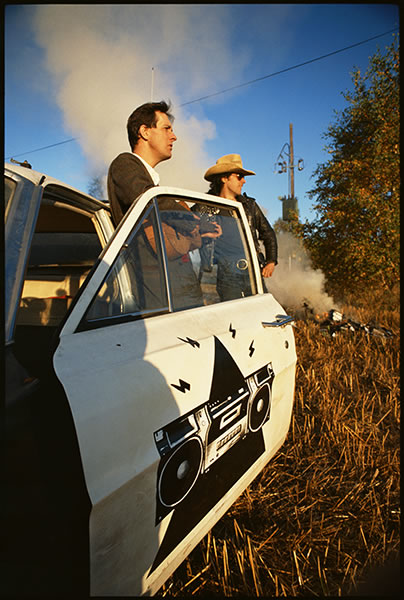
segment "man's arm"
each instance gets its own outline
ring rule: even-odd
[[[275,267],[275,262],[268,262],[262,269],[262,275],[264,278],[271,277],[274,271]]]
[[[267,220],[257,203],[255,203],[254,210],[255,208],[256,225],[259,235],[259,239],[261,239],[264,245],[266,259],[267,263],[271,263],[275,266],[277,263],[278,252],[276,235],[274,230]],[[273,267],[271,273],[273,272]]]
[[[110,202],[112,215],[117,226],[124,215],[139,195],[154,185],[152,179],[143,164],[135,157],[129,153],[123,153],[116,158],[110,165],[108,176],[108,194]]]

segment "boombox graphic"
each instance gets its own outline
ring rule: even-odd
[[[236,443],[261,429],[270,416],[272,382],[275,377],[271,362],[244,379],[233,358],[216,338],[216,362],[209,400],[192,411],[171,422],[154,433],[154,439],[160,458],[157,480],[156,501],[156,524],[162,520],[169,512],[178,507],[191,492],[196,484],[212,470],[217,469],[220,477],[220,460]],[[218,348],[221,359],[218,364]]]

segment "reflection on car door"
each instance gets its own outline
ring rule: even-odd
[[[136,595],[155,592],[264,466],[281,445],[289,427],[293,397],[296,355],[292,327],[263,327],[263,322],[276,322],[276,316],[284,311],[270,293],[263,293],[256,260],[248,250],[253,247],[246,220],[235,203],[164,188],[147,191],[125,217],[64,324],[54,359],[55,371],[66,392],[76,428],[88,492],[91,500],[90,536],[91,595]],[[203,215],[208,204],[221,214],[224,223],[232,225],[232,251],[223,258],[223,247],[208,269],[201,259],[204,247],[211,242]],[[222,259],[234,267],[234,281],[225,301],[220,298],[217,279]]]

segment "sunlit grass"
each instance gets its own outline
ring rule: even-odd
[[[321,333],[318,324],[312,321],[298,321],[295,330],[298,357],[295,402],[289,434],[279,452],[158,592],[167,596],[196,595],[304,596],[348,595],[380,565],[398,553],[400,545],[400,435],[399,308],[375,311],[377,305],[369,301],[367,308],[344,307],[344,313],[361,322],[369,322],[372,318],[393,331],[394,337],[388,339],[369,336],[359,333],[342,333],[334,338]]]

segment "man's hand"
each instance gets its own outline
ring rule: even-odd
[[[271,263],[267,263],[262,269],[262,275],[264,278],[269,277],[271,277],[273,273],[275,268],[275,263],[273,262],[269,262]]]
[[[211,224],[214,226],[214,231],[203,233],[202,232],[201,237],[206,238],[210,238],[214,239],[221,236],[222,234],[222,229],[220,225],[214,222],[214,223]]]

